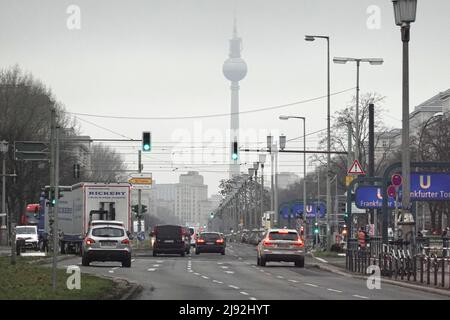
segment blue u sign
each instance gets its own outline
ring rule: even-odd
[[[412,201],[450,201],[450,173],[411,173],[410,190],[410,197]],[[382,208],[382,202],[381,187],[369,186],[361,186],[357,188],[355,198],[355,203],[357,207],[362,209],[369,208]],[[388,197],[388,208],[395,208],[395,199]],[[400,186],[399,193],[399,203],[401,200],[401,195],[402,189]]]
[[[304,211],[303,207],[303,203],[297,203],[283,205],[280,209],[280,214],[284,219],[292,218],[296,218],[300,216]],[[311,204],[306,204],[306,218],[315,218],[317,213],[321,218],[325,217],[326,211],[326,207],[324,203],[319,203],[319,207],[316,203]]]

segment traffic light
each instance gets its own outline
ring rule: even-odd
[[[319,232],[319,227],[317,221],[314,225],[314,234],[318,234]]]
[[[349,216],[347,212],[344,212],[343,218],[344,216],[344,220],[347,224],[348,221],[348,218]]]
[[[73,167],[73,174],[74,178],[78,179],[79,177],[80,179],[80,164],[74,164]]]
[[[232,160],[238,160],[238,145],[237,141],[234,141],[232,144]]]
[[[212,211],[210,214],[210,219],[213,219],[214,218],[214,214]]]
[[[146,152],[150,151],[151,149],[151,133],[149,132],[143,132],[142,137],[142,150]]]

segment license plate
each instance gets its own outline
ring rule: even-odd
[[[215,243],[213,242],[208,242],[205,244],[212,245]]]
[[[284,248],[286,248],[290,245],[286,244],[278,244],[277,247]]]
[[[114,242],[103,242],[101,243],[102,247],[112,247],[116,246],[116,243]]]
[[[166,240],[163,242],[168,243],[174,243],[174,240]]]

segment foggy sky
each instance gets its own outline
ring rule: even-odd
[[[331,39],[331,56],[368,57],[382,57],[385,62],[383,66],[361,65],[361,92],[378,92],[386,97],[385,109],[389,112],[384,118],[387,127],[401,126],[401,44],[399,27],[395,26],[391,1],[336,0],[238,0],[234,1],[200,0],[95,1],[91,0],[0,0],[0,59],[2,68],[17,64],[49,86],[57,99],[63,103],[68,112],[145,117],[203,115],[230,112],[230,84],[222,74],[222,64],[228,56],[228,42],[232,34],[233,11],[237,12],[238,34],[243,38],[243,56],[248,66],[248,74],[240,84],[241,111],[282,104],[326,95],[326,42],[318,40],[312,43],[304,41],[304,34],[328,34]],[[446,0],[419,1],[416,23],[412,24],[410,48],[410,96],[411,108],[436,94],[449,88],[450,54],[450,2]],[[202,135],[209,129],[219,129],[224,135],[229,126],[229,117],[222,117],[200,120],[126,120],[80,117],[83,134],[96,138],[122,138],[81,120],[86,120],[131,138],[140,139],[142,131],[151,130],[155,149],[144,157],[146,171],[154,171],[153,177],[159,183],[177,182],[178,174],[188,170],[156,172],[170,158],[169,147],[173,145],[173,133],[184,129],[192,134],[202,125]],[[252,129],[259,134],[258,141],[239,142],[246,147],[265,146],[265,133],[286,134],[288,139],[302,134],[300,123],[277,120],[280,113],[307,117],[307,133],[326,128],[326,99],[306,104],[241,116],[240,125],[243,130]],[[355,87],[356,82],[356,68],[355,64],[331,65],[331,92]],[[213,161],[207,154],[204,159],[194,161],[196,168],[219,172],[204,172],[209,194],[216,192],[219,179],[227,177],[228,166],[208,165]],[[67,7],[73,3],[81,8],[81,30],[70,30],[66,27]],[[367,7],[377,5],[381,10],[380,29],[370,30],[367,26]],[[283,156],[281,171],[302,172],[300,155]],[[137,156],[138,143],[134,149],[118,142],[118,151],[123,153],[131,168]],[[353,91],[332,98],[332,112],[341,109],[352,99]],[[218,153],[229,152],[228,145],[223,141],[221,148],[208,150]],[[307,139],[308,148],[316,148],[317,135]],[[302,146],[299,142],[287,144],[291,149]],[[257,160],[253,154],[247,161]]]

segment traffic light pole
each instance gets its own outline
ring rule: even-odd
[[[59,238],[58,216],[59,198],[59,131],[61,127],[57,126],[55,131],[56,135],[56,148],[54,158],[55,158],[54,179],[55,188],[54,197],[56,200],[54,208],[54,213],[53,234],[53,252],[52,275],[52,285],[54,292],[57,287],[57,261]]]
[[[141,216],[142,212],[141,193],[141,189],[138,189],[138,232],[139,234],[142,230],[141,229]],[[141,150],[139,150],[138,153],[138,167],[139,165],[138,172],[141,173],[142,171],[142,161]]]

